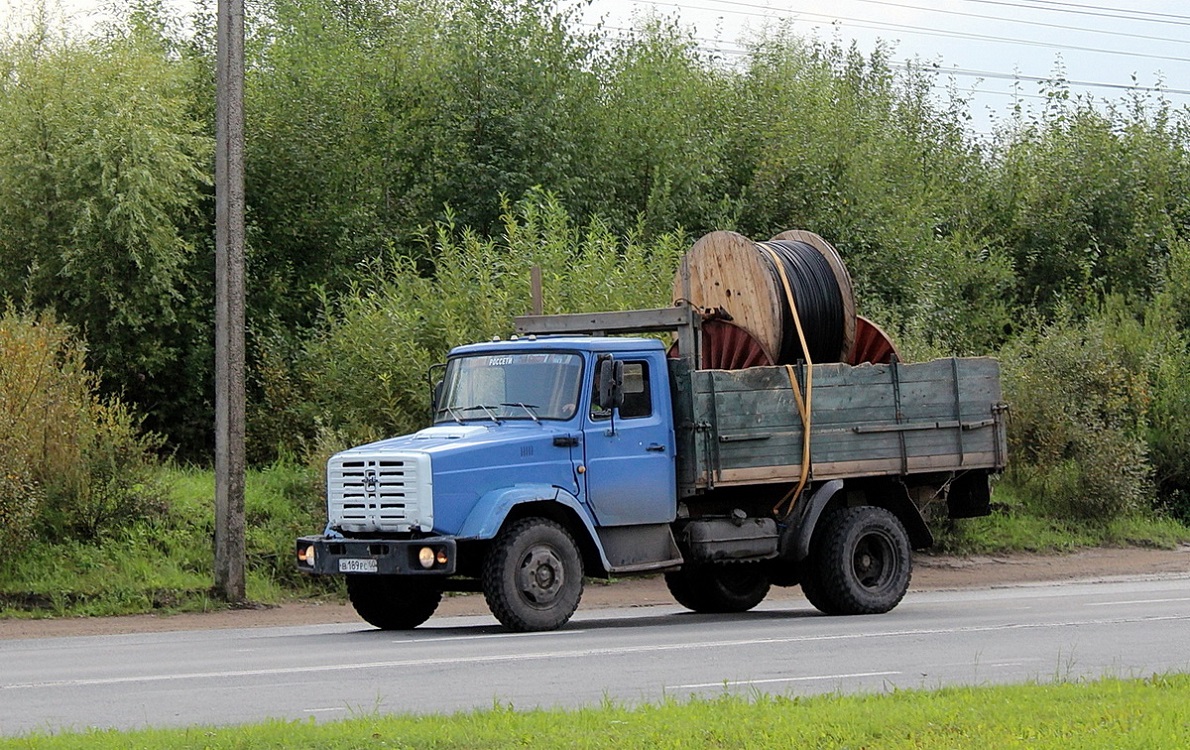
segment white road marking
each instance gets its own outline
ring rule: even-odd
[[[1010,661],[982,662],[977,657],[973,659],[961,661],[941,663],[933,663],[923,664],[921,668],[940,669],[969,667],[982,668],[986,667],[995,668],[1022,666],[1031,663],[1041,662],[1044,660],[1037,658],[1027,658]]]
[[[1084,606],[1095,607],[1125,605],[1182,602],[1190,601],[1190,597],[1183,597],[1179,598],[1165,598],[1141,600],[1117,601],[1103,602],[1085,603]]]
[[[672,686],[666,689],[697,689],[719,687],[732,687],[752,685],[771,684],[810,681],[835,680],[879,676],[889,676],[903,674],[898,671],[873,672],[825,675],[764,679],[754,680],[724,681],[705,683],[687,684]]]
[[[328,707],[324,708],[315,708],[303,709],[303,713],[320,713],[344,711],[347,708],[343,707]]]
[[[119,677],[76,679],[21,683],[0,684],[0,691],[198,680],[293,675],[400,668],[440,667],[535,660],[570,659],[707,649],[881,638],[891,638],[1052,628],[1190,620],[1189,615],[1102,619],[1060,622],[920,629],[825,635],[815,635],[650,645],[466,656],[447,658],[428,658],[352,663],[186,673],[151,674]]]
[[[1024,666],[1027,664],[1043,661],[1040,659],[1025,659],[1023,660],[991,663],[981,666],[985,666],[991,668],[1007,668]]]

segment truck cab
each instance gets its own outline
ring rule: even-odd
[[[547,530],[580,559],[580,571],[564,570],[567,554],[540,544],[528,546],[538,559],[514,581],[510,598],[540,603],[568,593],[561,579],[580,584],[582,575],[667,569],[681,564],[670,526],[677,514],[673,410],[665,349],[656,339],[564,336],[527,337],[465,345],[452,350],[434,391],[432,424],[424,430],[340,452],[327,463],[328,522],[323,535],[298,540],[299,567],[312,573],[347,574],[350,597],[367,620],[381,626],[410,627],[446,590],[482,588],[494,538],[526,518]],[[600,393],[602,363],[615,364],[615,397]],[[524,629],[542,620],[513,614],[513,628]],[[405,613],[400,600],[424,603]]]
[[[538,494],[565,492],[595,527],[666,523],[675,519],[674,436],[667,370],[661,343],[650,339],[548,338],[485,343],[458,348],[450,355],[434,407],[434,429],[456,430],[463,427],[482,431],[489,460],[472,461],[454,470],[445,467],[441,475],[443,515],[438,528],[443,534],[476,533],[463,527],[468,517],[477,511],[488,517],[492,509],[477,505],[485,493],[512,487],[536,487]],[[622,401],[616,409],[599,403],[598,363],[612,359],[622,365]],[[502,522],[498,513],[488,523]]]

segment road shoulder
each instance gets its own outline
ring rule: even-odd
[[[911,589],[920,591],[995,587],[1055,581],[1091,580],[1128,576],[1165,575],[1190,575],[1190,544],[1171,550],[1136,548],[1107,548],[1082,550],[1061,556],[1023,553],[967,557],[921,554],[916,557]],[[206,629],[269,627],[357,622],[366,627],[345,603],[301,601],[274,606],[167,615],[142,615],[97,618],[19,619],[0,619],[0,640],[48,637],[85,636]],[[660,575],[607,582],[590,580],[583,595],[582,609],[666,605],[674,603]],[[488,614],[482,594],[449,595],[438,609],[439,617]],[[797,587],[772,590],[770,600],[802,599]]]

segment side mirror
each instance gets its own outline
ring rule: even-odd
[[[431,401],[431,420],[433,420],[437,415],[443,392],[444,385],[444,381],[441,375],[446,369],[446,364],[435,364],[430,367],[427,373],[427,378],[431,387],[430,395]]]
[[[624,398],[623,387],[623,362],[615,360],[609,355],[602,355],[599,360],[597,372],[598,394],[598,406],[610,410],[622,406]]]
[[[436,414],[442,397],[444,385],[444,381],[440,380],[433,384],[431,395],[431,408],[433,413]]]

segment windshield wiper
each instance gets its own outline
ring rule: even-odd
[[[540,420],[534,410],[539,407],[536,405],[530,405],[519,402],[513,402],[511,403],[501,403],[500,406],[514,407],[513,406],[519,407],[525,411],[535,423],[540,424]]]
[[[497,424],[500,424],[496,414],[493,410],[493,407],[487,405],[479,404],[477,405],[459,408],[461,412],[465,412],[478,410],[482,410],[491,420]]]
[[[452,407],[448,406],[444,406],[439,408],[437,413],[440,414],[444,412],[448,414],[456,423],[460,424],[464,424],[463,420],[457,415]]]

